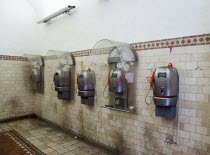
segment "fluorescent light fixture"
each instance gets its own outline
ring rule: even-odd
[[[56,17],[64,13],[66,13],[70,12],[70,10],[75,8],[75,6],[70,6],[70,5],[66,7],[48,16],[37,22],[37,24],[46,23],[50,21],[51,19]]]

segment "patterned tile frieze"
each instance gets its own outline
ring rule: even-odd
[[[186,46],[201,45],[210,44],[210,34],[205,34],[201,35],[197,35],[184,37],[176,38],[167,39],[151,41],[147,42],[143,42],[130,44],[136,50],[142,50],[157,49],[162,48],[179,47]]]
[[[144,42],[134,43],[130,44],[134,49],[138,51],[141,50],[160,49],[161,48],[180,47],[187,46],[201,45],[210,44],[210,34],[205,34],[201,35],[198,35],[183,37],[167,39],[159,40]],[[94,55],[109,54],[113,48],[114,47],[105,49],[84,50],[80,51],[72,52],[71,53],[74,57],[78,57],[85,56]]]
[[[143,50],[158,49],[163,48],[178,47],[189,46],[201,45],[210,44],[210,34],[201,34],[203,35],[198,35],[190,36],[175,38],[159,40],[144,42],[134,43],[130,44],[136,51]],[[91,49],[72,52],[68,52],[70,53],[75,57],[79,57],[93,55],[109,54],[113,48],[114,47],[109,47],[111,48]],[[22,61],[26,61],[29,59],[25,57],[14,56],[10,56],[0,55],[0,60],[9,60]],[[44,59],[47,60],[52,60],[58,58],[55,56],[44,56]]]
[[[28,61],[28,58],[27,57],[15,56],[14,56],[0,55],[0,60],[8,60],[21,61]]]

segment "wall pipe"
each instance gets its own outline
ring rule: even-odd
[[[70,6],[70,5],[56,12],[51,15],[48,16],[37,22],[37,24],[46,23],[50,21],[51,19],[56,17],[64,13],[66,13],[70,11],[70,10],[75,8],[75,6]]]

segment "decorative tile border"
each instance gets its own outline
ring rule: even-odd
[[[7,60],[20,61],[28,61],[28,58],[27,57],[15,56],[14,56],[0,55],[0,60]]]
[[[91,50],[91,49],[79,51],[71,52],[68,53],[75,57],[89,56],[92,55],[99,55],[108,54],[112,51],[113,47],[111,48],[104,48]],[[57,56],[53,55],[51,56],[44,56],[44,58],[43,56],[44,60],[53,60],[57,59]]]
[[[159,40],[144,42],[134,43],[130,44],[136,51],[143,50],[158,49],[162,48],[179,47],[190,46],[201,45],[210,44],[210,34],[201,34],[203,35],[198,35],[190,36],[175,38]],[[73,52],[69,52],[72,56],[77,57],[88,56],[93,55],[97,55],[108,54],[111,52],[112,48],[101,48],[103,49],[98,49],[90,50],[92,49],[77,51]],[[0,55],[0,60],[9,60],[22,61],[26,61],[29,59],[26,57],[12,56],[8,56]],[[44,60],[53,60],[57,58],[56,56],[43,56]]]
[[[158,49],[162,48],[179,47],[190,46],[201,45],[210,44],[210,34],[204,34],[202,35],[198,35],[183,37],[167,39],[159,40],[144,42],[135,43],[129,44],[137,51],[143,50]],[[103,49],[89,50],[85,50],[73,52],[71,54],[75,57],[87,56],[92,55],[110,54],[112,48],[108,48],[110,49]]]
[[[54,56],[43,56],[43,59],[46,60],[53,60],[57,59],[57,56],[53,55]]]
[[[92,55],[99,55],[108,54],[112,51],[113,47],[112,48],[108,48],[94,49],[90,50],[92,49],[87,50],[72,52],[70,53],[75,57],[87,56]]]
[[[176,38],[169,39],[157,40],[148,42],[144,42],[129,44],[136,50],[144,50],[157,49],[162,48],[179,47],[188,46],[201,45],[210,44],[210,34],[202,34],[204,35],[199,35],[191,36]]]

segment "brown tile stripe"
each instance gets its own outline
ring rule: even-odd
[[[210,44],[210,34],[201,34],[203,35],[198,35],[190,36],[175,38],[159,40],[144,42],[134,43],[130,44],[134,49],[138,51],[143,50],[157,49],[162,48],[179,47],[188,46],[201,45]],[[110,49],[100,49],[94,50],[88,49],[90,50],[85,50],[73,52],[70,53],[75,57],[79,57],[84,56],[95,55],[108,54],[110,53],[112,48],[108,48]]]
[[[7,60],[20,61],[28,61],[28,58],[27,57],[15,56],[14,56],[0,55],[0,60]]]
[[[203,35],[198,35],[190,36],[175,38],[159,40],[150,41],[144,42],[134,43],[130,44],[134,49],[138,51],[141,50],[146,50],[163,48],[176,47],[190,46],[201,45],[210,44],[210,34],[201,34]],[[75,57],[79,57],[93,55],[97,55],[108,54],[110,53],[112,48],[102,48],[104,49],[100,49],[90,50],[92,49],[78,51],[72,52],[70,53]],[[13,56],[8,56],[0,55],[0,60],[10,60],[21,61],[25,61],[29,60],[25,57]],[[56,56],[44,56],[44,59],[47,60],[51,60],[56,59]]]
[[[184,37],[168,39],[158,40],[146,42],[144,42],[129,44],[136,50],[144,50],[157,49],[162,48],[177,47],[190,46],[197,45],[201,45],[210,44],[210,34],[205,34],[201,35],[197,35]]]

